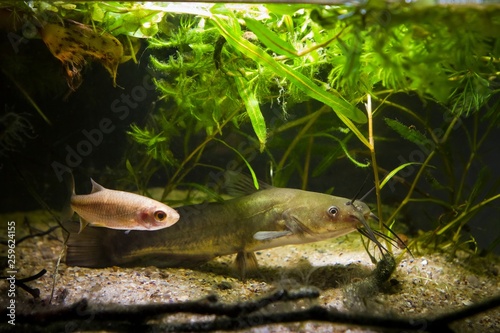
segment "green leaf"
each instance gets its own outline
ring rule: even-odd
[[[357,166],[360,167],[366,167],[370,166],[370,162],[364,163],[362,163],[358,161],[352,156],[351,156],[347,147],[345,144],[345,142],[334,136],[330,134],[324,133],[313,134],[314,137],[324,137],[332,139],[338,142],[340,146],[340,147],[348,159]],[[330,160],[339,155],[335,152],[334,155],[330,155]],[[319,167],[313,172],[317,172],[317,170],[321,167],[321,163]],[[326,161],[324,160],[325,163],[328,162],[328,158]],[[313,175],[317,175],[317,173],[313,173]]]
[[[239,76],[234,77],[236,84],[237,90],[245,105],[247,113],[249,117],[260,144],[260,151],[262,152],[265,147],[267,137],[267,133],[265,120],[260,109],[259,103],[256,97],[254,92],[249,84],[243,77]]]
[[[278,54],[284,55],[290,57],[297,57],[297,52],[293,45],[289,42],[282,39],[272,31],[268,29],[265,25],[254,19],[250,18],[244,18],[245,22],[247,26],[251,31],[255,33],[259,40],[261,42],[270,49]]]
[[[304,75],[297,71],[287,66],[276,61],[268,54],[260,48],[241,37],[239,24],[235,18],[222,17],[219,15],[212,15],[212,19],[222,35],[228,43],[245,55],[263,66],[269,67],[274,70],[277,75],[285,77],[307,95],[331,107],[338,116],[356,135],[365,145],[369,146],[368,142],[350,120],[351,119],[362,124],[366,122],[366,116],[358,109],[340,96],[325,91]],[[226,22],[229,18],[229,23]]]
[[[302,4],[293,4],[275,3],[265,3],[264,5],[268,10],[268,11],[274,15],[279,16],[288,15],[292,16],[298,11],[310,7],[310,5]]]
[[[491,184],[491,182],[489,181],[491,177],[490,172],[490,168],[486,166],[482,167],[479,173],[475,178],[475,181],[473,186],[466,201],[467,202],[466,209],[468,209],[472,204],[472,203],[476,201],[483,191],[487,185]]]
[[[413,162],[409,162],[399,166],[394,169],[389,173],[387,175],[383,180],[380,185],[380,189],[382,189],[385,184],[395,175],[401,170],[411,165],[421,164],[423,163]]]
[[[126,169],[127,169],[129,173],[134,179],[135,185],[138,187],[136,188],[140,188],[139,185],[139,178],[137,174],[133,168],[128,158],[126,161]]]
[[[135,178],[135,172],[128,158],[126,161],[126,168],[130,174],[134,176]]]
[[[255,173],[249,162],[246,159],[239,151],[220,139],[214,138],[214,140],[220,142],[232,150],[238,155],[240,156],[243,161],[246,165],[250,172],[253,180],[253,184],[258,191],[259,187],[259,182]]]
[[[405,139],[420,146],[425,146],[429,144],[430,140],[417,130],[407,126],[396,120],[388,118],[384,118],[386,124]]]

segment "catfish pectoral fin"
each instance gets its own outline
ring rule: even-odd
[[[259,240],[261,241],[266,240],[270,240],[282,237],[291,235],[293,233],[290,231],[261,231],[254,234],[253,237],[255,240]]]
[[[255,254],[252,252],[240,252],[242,251],[238,252],[234,263],[242,280],[244,280],[247,272],[253,272],[258,270],[258,263]]]

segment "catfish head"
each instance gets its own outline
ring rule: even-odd
[[[282,226],[282,230],[272,231],[265,231],[257,232],[253,238],[262,241],[281,238],[288,238],[289,243],[303,243],[338,237],[359,229],[368,225],[366,221],[369,217],[374,216],[371,212],[369,207],[364,203],[359,201],[355,202],[349,199],[325,194],[298,190],[294,190],[294,196],[289,194],[289,198],[284,205],[282,213],[282,220],[277,224]],[[286,190],[290,191],[290,189],[281,189]]]

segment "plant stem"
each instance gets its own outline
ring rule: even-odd
[[[419,203],[417,202],[426,203],[431,202],[443,207],[449,210],[451,210],[453,209],[452,204],[451,206],[449,202],[443,200],[432,198],[421,198],[419,199],[415,198],[411,198],[407,201],[410,202],[414,202]]]
[[[424,170],[437,152],[437,144],[422,164],[415,177],[406,196],[396,210],[392,214],[388,220],[389,221],[394,220],[397,215],[401,210],[410,200],[417,183],[422,175]],[[443,137],[439,143],[442,144],[447,141],[450,135],[452,130],[459,118],[455,117],[450,123]]]
[[[450,228],[452,226],[469,214],[473,213],[487,204],[497,199],[500,199],[500,194],[498,194],[494,196],[484,200],[467,210],[462,212],[459,216],[450,222],[445,226],[438,231],[437,230],[436,235],[440,235]]]
[[[308,122],[304,125],[300,131],[294,138],[288,147],[283,156],[278,164],[277,168],[278,170],[282,170],[287,159],[290,154],[300,140],[311,126],[312,126],[323,111],[321,110],[325,109],[326,111],[327,106],[325,105],[319,110],[313,113],[313,117],[309,118]]]
[[[160,201],[164,201],[166,197],[175,185],[177,183],[178,183],[189,173],[190,169],[186,170],[181,175],[181,172],[189,161],[198,153],[197,161],[198,160],[205,146],[217,136],[225,125],[226,125],[232,120],[235,115],[239,113],[240,109],[238,108],[230,114],[230,116],[223,121],[219,128],[219,131],[217,131],[212,134],[207,136],[204,141],[195,148],[182,162],[179,166],[174,174],[171,178],[169,184],[165,187]]]
[[[312,113],[293,121],[289,121],[270,133],[270,136],[276,134],[280,133],[287,130],[291,128],[302,124],[308,121],[312,118],[316,118],[318,116],[317,113],[323,113],[327,111],[329,106],[323,105],[320,109]]]
[[[380,222],[379,226],[382,230],[383,225],[382,208],[380,193],[380,182],[377,163],[375,148],[373,133],[373,116],[371,99],[371,95],[367,93],[367,101],[365,105],[367,111],[368,125],[368,139],[374,177],[375,188],[377,201],[377,212]]]
[[[454,199],[454,204],[458,204],[460,201],[462,196],[462,192],[465,185],[467,175],[469,170],[472,165],[474,159],[478,148],[477,144],[478,124],[478,116],[476,112],[474,115],[474,127],[472,137],[469,141],[470,141],[470,147],[471,151],[468,160],[462,173],[460,181],[458,190]]]
[[[344,31],[347,27],[346,25],[345,27],[343,27],[339,33],[338,33],[333,37],[325,41],[312,46],[306,49],[296,52],[296,56],[300,57],[316,50],[320,48],[323,48],[338,38]],[[282,56],[278,56],[274,57],[275,60],[280,61],[285,60],[290,58],[291,57],[284,55],[280,55]]]
[[[302,189],[306,191],[308,184],[308,179],[310,164],[312,148],[314,143],[314,137],[310,135],[309,140],[307,147],[306,156],[304,164],[303,176],[302,183]]]

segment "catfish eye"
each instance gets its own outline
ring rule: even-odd
[[[163,221],[167,218],[167,214],[164,211],[158,210],[154,212],[154,216],[155,220],[162,222]]]
[[[328,213],[333,216],[334,216],[338,213],[339,209],[335,206],[332,206],[328,208]]]

